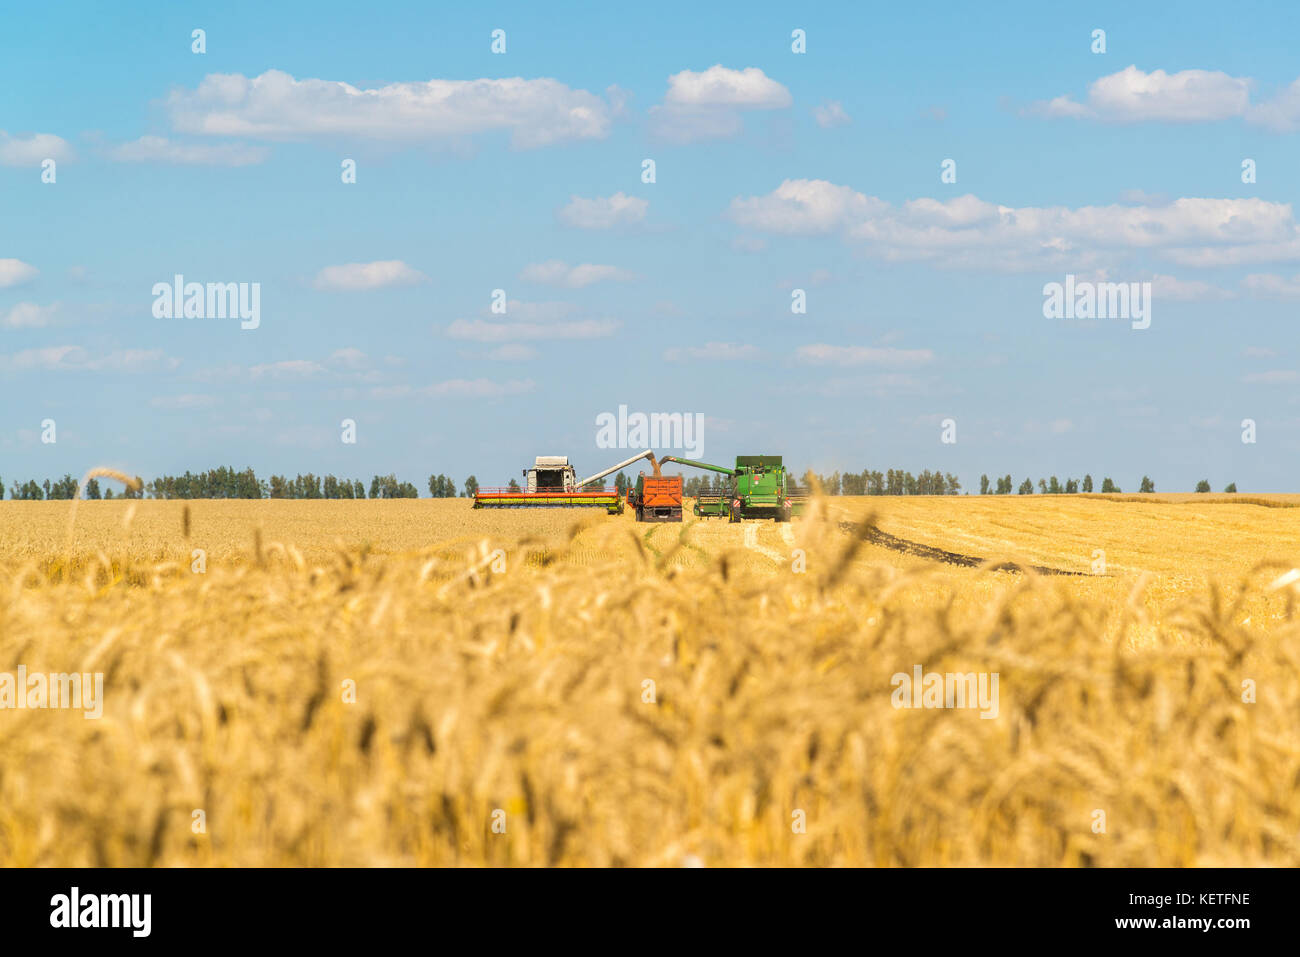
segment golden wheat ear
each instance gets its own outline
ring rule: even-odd
[[[115,469],[107,467],[94,467],[84,474],[78,483],[76,492],[72,500],[67,527],[67,543],[70,547],[78,505],[87,484],[91,479],[103,477],[116,479],[133,491],[139,491],[143,483],[137,478],[129,476]]]

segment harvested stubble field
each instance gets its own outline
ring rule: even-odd
[[[794,525],[686,521],[681,527],[568,511],[473,512],[466,501],[81,502],[70,534],[67,502],[0,504],[0,671],[104,672],[103,718],[89,721],[77,710],[0,710],[0,865],[1101,865],[1300,865],[1300,638],[1291,589],[1268,586],[1300,560],[1300,510],[1296,499],[977,497],[821,500]],[[920,665],[928,672],[998,672],[999,716],[968,710],[895,709],[891,677]],[[871,519],[896,538],[958,554],[1086,574],[1057,576],[947,564],[871,542]]]

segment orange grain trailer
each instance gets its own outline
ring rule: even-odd
[[[682,522],[683,480],[681,476],[648,476],[641,474],[628,497],[628,501],[635,509],[636,522]]]

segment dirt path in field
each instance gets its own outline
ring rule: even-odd
[[[988,559],[962,554],[906,540],[883,531],[872,525],[867,530],[863,540],[889,549],[935,561],[966,567],[979,567],[986,564]],[[1003,562],[989,567],[993,570],[1021,571],[1027,567],[1041,575],[1083,576],[1088,573],[1058,569],[1046,566],[1032,565],[1022,566],[1013,562]],[[838,528],[850,534],[859,534],[859,522],[841,521]]]

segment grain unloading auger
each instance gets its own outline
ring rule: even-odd
[[[702,490],[696,501],[694,512],[699,517],[726,516],[732,523],[748,518],[772,518],[778,522],[785,522],[802,510],[804,500],[788,477],[780,456],[761,455],[757,456],[737,456],[734,469],[672,456],[665,457],[660,464],[674,462],[730,476],[730,480],[719,490]]]
[[[697,517],[729,517],[732,487],[733,483],[729,480],[719,488],[703,488],[697,494],[692,513]],[[735,475],[733,469],[673,456],[663,458],[660,464],[676,463],[716,472],[731,477]]]
[[[597,481],[644,458],[648,457],[658,477],[659,467],[652,450],[648,449],[611,467],[579,480],[567,456],[537,456],[533,467],[523,470],[525,485],[513,488],[481,488],[475,493],[474,508],[508,508],[531,507],[563,508],[572,507],[604,507],[610,515],[623,512],[623,500],[616,489],[594,485]]]

